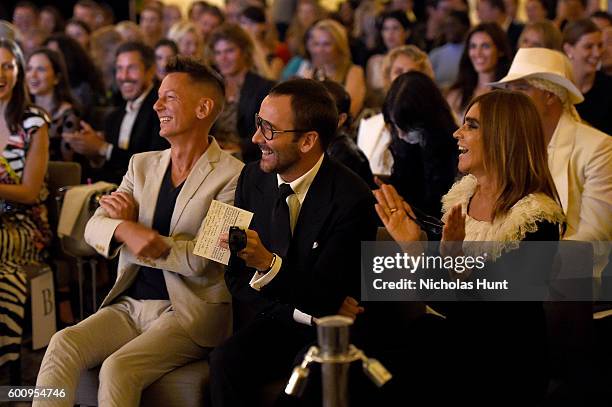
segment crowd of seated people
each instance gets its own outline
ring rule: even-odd
[[[82,166],[82,183],[105,181],[119,185],[119,191],[103,199],[84,236],[102,257],[121,256],[107,265],[117,277],[99,311],[53,336],[38,378],[38,386],[66,386],[75,392],[80,371],[100,365],[100,403],[135,406],[145,388],[167,372],[198,359],[209,358],[211,403],[215,406],[249,406],[246,396],[262,384],[286,377],[298,355],[316,339],[314,325],[321,316],[338,313],[360,322],[370,306],[359,302],[359,242],[376,239],[376,227],[385,226],[396,241],[422,239],[415,217],[425,214],[446,223],[443,233],[426,233],[431,240],[512,240],[498,228],[518,211],[537,209],[514,240],[612,241],[612,16],[593,1],[495,0],[343,1],[333,10],[322,0],[226,0],[223,6],[192,0],[187,10],[160,0],[141,1],[135,21],[115,21],[112,8],[95,0],[77,0],[72,15],[63,15],[59,7],[18,0],[13,10],[0,10],[0,365],[20,359],[27,298],[26,267],[53,263],[52,236],[44,204],[48,194],[44,176],[48,161],[76,161]],[[509,349],[512,341],[531,344],[514,350],[496,365],[480,359],[488,371],[503,373],[519,365],[532,368],[512,400],[533,406],[546,398],[546,348],[542,304],[492,308],[477,304],[472,307],[436,307],[445,318],[444,335],[457,335],[461,326],[469,326],[472,340],[496,341]],[[226,269],[191,253],[212,198],[255,212],[251,225],[245,232],[246,248],[233,254]],[[380,351],[399,372],[388,393],[364,387],[361,402],[395,397],[412,374],[400,369],[415,349],[399,344],[397,361]],[[595,247],[593,274],[598,279],[610,272],[606,245]],[[461,359],[448,352],[449,372],[459,375]],[[466,401],[478,403],[494,394],[465,393]],[[512,390],[488,380],[488,387],[508,395]],[[121,320],[116,337],[105,337],[115,320]],[[471,383],[459,381],[451,388],[462,392]],[[138,345],[147,363],[133,360]],[[158,355],[162,342],[172,351]],[[259,349],[275,348],[274,358]],[[222,235],[220,246],[227,247],[229,237]],[[294,403],[283,395],[278,403]],[[432,389],[423,383],[422,396]],[[131,380],[129,390],[120,381]]]

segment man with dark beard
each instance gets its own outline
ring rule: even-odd
[[[246,247],[231,258],[224,278],[233,297],[234,313],[234,335],[210,355],[212,405],[217,406],[252,406],[252,396],[264,383],[288,376],[297,353],[315,339],[317,318],[338,313],[354,318],[361,310],[354,298],[358,298],[360,286],[360,242],[376,239],[376,225],[372,195],[366,183],[350,170],[327,156],[325,150],[337,127],[338,116],[335,104],[325,87],[318,81],[298,79],[278,84],[263,101],[256,117],[256,131],[251,140],[263,151],[261,161],[246,165],[239,178],[234,205],[254,213],[250,228],[246,233]],[[228,244],[226,235],[222,243]]]
[[[84,172],[94,180],[103,180],[119,184],[128,167],[129,160],[133,154],[169,148],[169,144],[159,134],[160,129],[159,120],[153,109],[153,105],[157,98],[157,87],[154,82],[155,66],[154,50],[140,42],[126,42],[119,47],[116,53],[115,68],[115,79],[124,103],[111,112],[105,122],[104,133],[96,132],[87,122],[81,122],[79,131],[72,133],[64,133],[66,141],[74,151],[87,157],[92,167]]]

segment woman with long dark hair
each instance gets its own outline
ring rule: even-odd
[[[71,160],[72,152],[66,144],[62,142],[62,135],[63,131],[70,132],[78,131],[80,119],[76,103],[69,86],[67,72],[64,60],[61,54],[48,48],[41,48],[33,52],[28,58],[26,70],[26,79],[28,88],[33,101],[38,106],[44,109],[50,116],[52,121],[49,130],[50,149],[49,147],[50,160]]]
[[[65,61],[70,61],[66,65],[69,84],[72,92],[82,110],[83,115],[86,117],[93,107],[105,104],[105,89],[101,74],[94,64],[91,58],[78,42],[64,34],[58,33],[50,36],[45,42],[45,46],[62,54]]]
[[[27,296],[27,285],[24,267],[39,264],[44,260],[45,248],[50,241],[51,236],[45,207],[41,202],[47,196],[44,181],[48,158],[48,118],[43,111],[31,105],[25,83],[25,66],[22,52],[15,42],[0,38],[0,258],[0,324],[3,328],[0,334],[0,364],[19,359],[24,313],[24,306]]]
[[[451,87],[447,96],[447,100],[457,118],[463,117],[467,106],[473,98],[491,90],[489,83],[499,80],[506,74],[510,66],[513,56],[510,44],[504,31],[496,23],[483,23],[473,28],[468,34],[459,67],[457,79]]]
[[[439,89],[430,77],[418,71],[411,71],[397,77],[389,90],[383,106],[383,113],[386,124],[391,131],[392,140],[389,148],[393,156],[393,166],[391,176],[389,181],[410,204],[433,216],[440,217],[441,199],[451,186],[455,178],[457,159],[457,146],[453,138],[453,133],[457,127],[449,107]]]

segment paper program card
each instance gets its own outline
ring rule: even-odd
[[[247,229],[252,219],[253,213],[221,202],[213,199],[204,222],[204,227],[198,239],[193,253],[199,256],[227,265],[230,257],[230,250],[221,248],[218,243],[220,238],[220,234],[228,232],[230,226],[236,226]]]

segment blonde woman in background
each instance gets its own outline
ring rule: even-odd
[[[362,119],[359,126],[357,140],[358,145],[368,158],[373,174],[383,178],[390,176],[393,165],[393,158],[389,149],[391,141],[391,134],[385,124],[383,114],[380,113],[368,118]],[[427,54],[414,45],[407,45],[390,50],[385,57],[382,65],[384,89],[386,93],[395,79],[403,73],[413,71],[419,71],[434,79],[433,71]]]
[[[278,55],[279,46],[278,39],[275,27],[267,21],[265,10],[259,7],[249,6],[243,10],[240,19],[240,25],[249,35],[253,41],[254,49],[254,59],[257,73],[271,80],[278,80],[284,67],[285,63]]]
[[[307,54],[308,59],[303,61],[295,76],[306,78],[323,77],[343,85],[351,97],[351,105],[350,112],[352,117],[357,117],[362,108],[366,91],[366,86],[364,69],[352,63],[347,33],[344,27],[339,23],[330,19],[324,19],[315,24],[309,32],[306,42]]]
[[[192,22],[182,21],[174,24],[170,29],[168,33],[168,38],[177,44],[179,51],[179,55],[196,58],[201,60],[203,57],[204,45],[198,33],[196,26]]]
[[[383,10],[383,6],[378,2],[370,0],[364,0],[356,9],[354,15],[354,23],[351,36],[357,41],[360,51],[357,55],[353,55],[353,61],[360,65],[365,66],[368,59],[377,49],[379,33],[376,25],[377,17]]]

